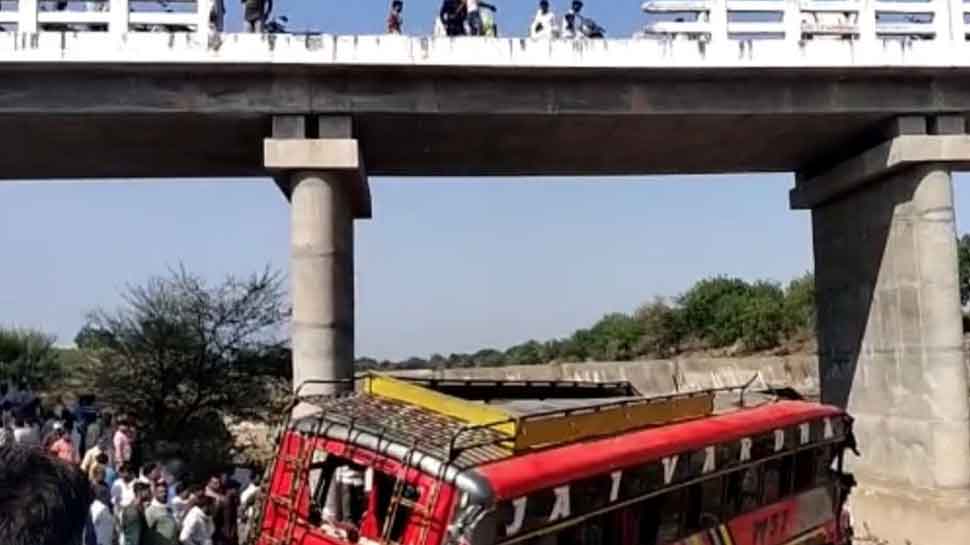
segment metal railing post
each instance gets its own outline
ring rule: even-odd
[[[947,29],[949,40],[959,43],[964,43],[966,40],[966,29],[964,4],[963,0],[941,0],[944,5],[940,10],[946,10],[947,20]]]
[[[950,0],[932,0],[932,22],[934,30],[934,40],[941,41],[951,41],[951,36],[952,32],[950,20],[951,16],[950,6],[951,4]]]
[[[129,32],[129,14],[130,16],[129,0],[110,0],[109,27],[109,33],[119,37],[123,36]]]
[[[712,0],[710,10],[709,22],[711,30],[711,43],[726,43],[729,37],[728,26],[728,13],[727,0]]]
[[[785,5],[784,19],[785,33],[784,41],[791,43],[796,43],[802,40],[802,27],[801,4],[801,0],[786,0]]]
[[[209,48],[209,37],[211,32],[210,23],[210,15],[212,7],[212,0],[197,0],[197,11],[196,15],[197,19],[196,29],[197,39],[205,48]]]
[[[860,41],[874,41],[877,39],[876,28],[876,19],[875,0],[861,0],[858,21],[860,37]]]
[[[19,0],[18,5],[18,33],[34,33],[38,32],[38,18],[39,4],[38,0]]]

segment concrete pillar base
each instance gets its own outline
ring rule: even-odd
[[[897,123],[898,135],[878,146],[813,177],[800,176],[792,196],[792,206],[812,208],[818,318],[819,363],[823,402],[845,407],[856,418],[855,431],[862,457],[849,457],[846,464],[861,484],[851,503],[856,531],[877,545],[970,545],[970,404],[964,352],[951,169],[970,158],[970,135],[962,134],[963,120],[942,116],[925,122]]]
[[[945,491],[909,489],[894,483],[880,484],[869,479],[854,491],[849,506],[858,542],[879,545],[965,545],[970,543],[970,490]]]

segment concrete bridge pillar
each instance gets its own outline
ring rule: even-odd
[[[812,209],[818,315],[818,340],[823,401],[845,407],[857,418],[856,429],[862,456],[849,464],[861,483],[850,504],[857,533],[887,545],[956,545],[970,543],[970,394],[963,350],[951,165],[970,160],[970,143],[961,117],[901,118],[894,123],[891,139],[816,176],[800,176],[791,196],[793,208]]]
[[[293,382],[295,389],[308,380],[332,381],[352,378],[354,373],[354,219],[370,217],[370,201],[358,143],[353,137],[351,120],[346,117],[309,119],[299,116],[281,116],[274,119],[273,137],[264,142],[265,165],[275,176],[277,183],[291,202],[291,267]],[[350,387],[333,384],[313,384],[303,387],[304,394],[330,394]],[[315,128],[308,121],[317,121]]]

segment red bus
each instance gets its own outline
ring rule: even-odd
[[[280,434],[277,459],[264,483],[266,496],[250,542],[255,545],[536,545],[849,545],[852,532],[842,511],[853,482],[842,470],[843,451],[854,446],[851,418],[840,409],[804,401],[765,399],[755,405],[741,393],[739,403],[717,408],[725,392],[702,392],[644,399],[628,384],[403,381],[371,375],[352,395],[300,400],[313,405],[318,413],[288,422]]]

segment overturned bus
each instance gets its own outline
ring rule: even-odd
[[[851,418],[841,409],[805,401],[763,399],[753,404],[743,390],[700,391],[661,397],[643,397],[628,383],[447,381],[405,380],[369,374],[357,380],[354,393],[329,397],[299,397],[318,411],[310,416],[286,421],[279,436],[277,457],[264,482],[265,497],[249,543],[256,545],[528,545],[849,545],[852,533],[843,511],[853,480],[841,469],[845,450],[854,447]]]

